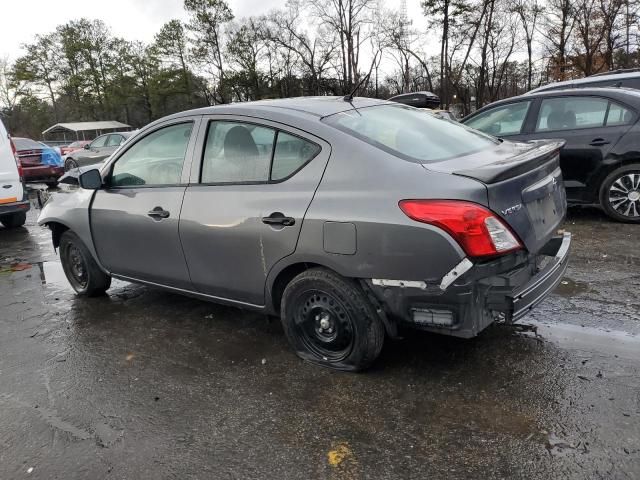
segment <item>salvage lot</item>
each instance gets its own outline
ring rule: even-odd
[[[115,280],[107,298],[85,299],[76,297],[64,278],[46,230],[35,225],[37,210],[30,213],[27,229],[0,232],[0,478],[445,478],[635,478],[640,475],[640,322],[638,226],[612,223],[596,209],[571,209],[565,228],[575,234],[568,276],[557,291],[520,323],[536,328],[494,326],[472,341],[406,331],[404,341],[388,342],[373,369],[363,374],[337,373],[303,363],[291,352],[277,320]]]

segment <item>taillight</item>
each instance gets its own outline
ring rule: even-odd
[[[460,245],[469,257],[484,257],[502,254],[522,248],[521,244],[509,228],[494,213],[482,206],[471,202],[451,200],[403,200],[398,203],[402,211],[411,219],[436,226],[448,232]]]
[[[17,150],[15,145],[11,137],[9,137],[9,140],[14,157],[17,167],[20,181],[24,180],[23,179],[23,169],[18,157]]]

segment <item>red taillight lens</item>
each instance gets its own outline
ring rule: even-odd
[[[16,147],[10,136],[9,138],[9,142],[11,146],[12,152],[17,166],[19,177],[22,182],[23,179],[23,169],[19,160]]]
[[[471,202],[451,200],[402,200],[398,203],[402,211],[411,219],[436,226],[448,232],[460,245],[467,254],[472,257],[484,257],[498,255],[522,248],[520,243],[508,227],[489,210],[482,206]]]

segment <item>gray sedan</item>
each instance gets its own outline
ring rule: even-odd
[[[77,167],[99,163],[107,158],[112,154],[131,136],[133,132],[115,132],[99,136],[89,144],[86,145],[81,149],[70,152],[65,160],[64,165],[65,171],[69,171]]]
[[[570,234],[556,234],[567,208],[557,157],[563,142],[510,143],[501,141],[456,123],[446,122],[408,106],[378,100],[322,97],[278,100],[218,106],[179,113],[154,122],[137,133],[100,168],[81,173],[79,190],[54,196],[44,208],[38,222],[50,228],[68,280],[79,295],[92,296],[105,293],[112,277],[159,287],[208,300],[280,316],[287,337],[299,357],[321,365],[344,370],[361,370],[378,357],[386,337],[397,338],[405,326],[466,338],[475,336],[496,319],[511,322],[523,317],[559,283],[567,266]]]

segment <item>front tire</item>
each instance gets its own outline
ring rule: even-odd
[[[631,164],[617,169],[612,172],[606,177],[602,183],[599,196],[601,205],[608,216],[617,221],[629,223],[640,223],[640,164]]]
[[[62,266],[67,279],[78,295],[91,297],[101,295],[110,287],[111,281],[111,277],[103,272],[96,263],[91,254],[80,238],[74,232],[67,230],[62,235],[60,239],[60,254]]]
[[[78,163],[72,158],[67,158],[64,164],[64,168],[65,172],[67,172],[71,170],[79,167]]]
[[[301,273],[288,284],[283,295],[281,305],[281,320],[288,339],[299,357],[312,363],[331,368],[347,371],[358,371],[368,368],[379,355],[383,345],[385,332],[383,324],[374,307],[362,289],[355,281],[344,278],[326,269],[314,268]]]
[[[20,213],[15,213],[8,215],[0,217],[0,222],[4,227],[9,228],[17,228],[23,226],[26,222],[26,212],[18,212]]]

